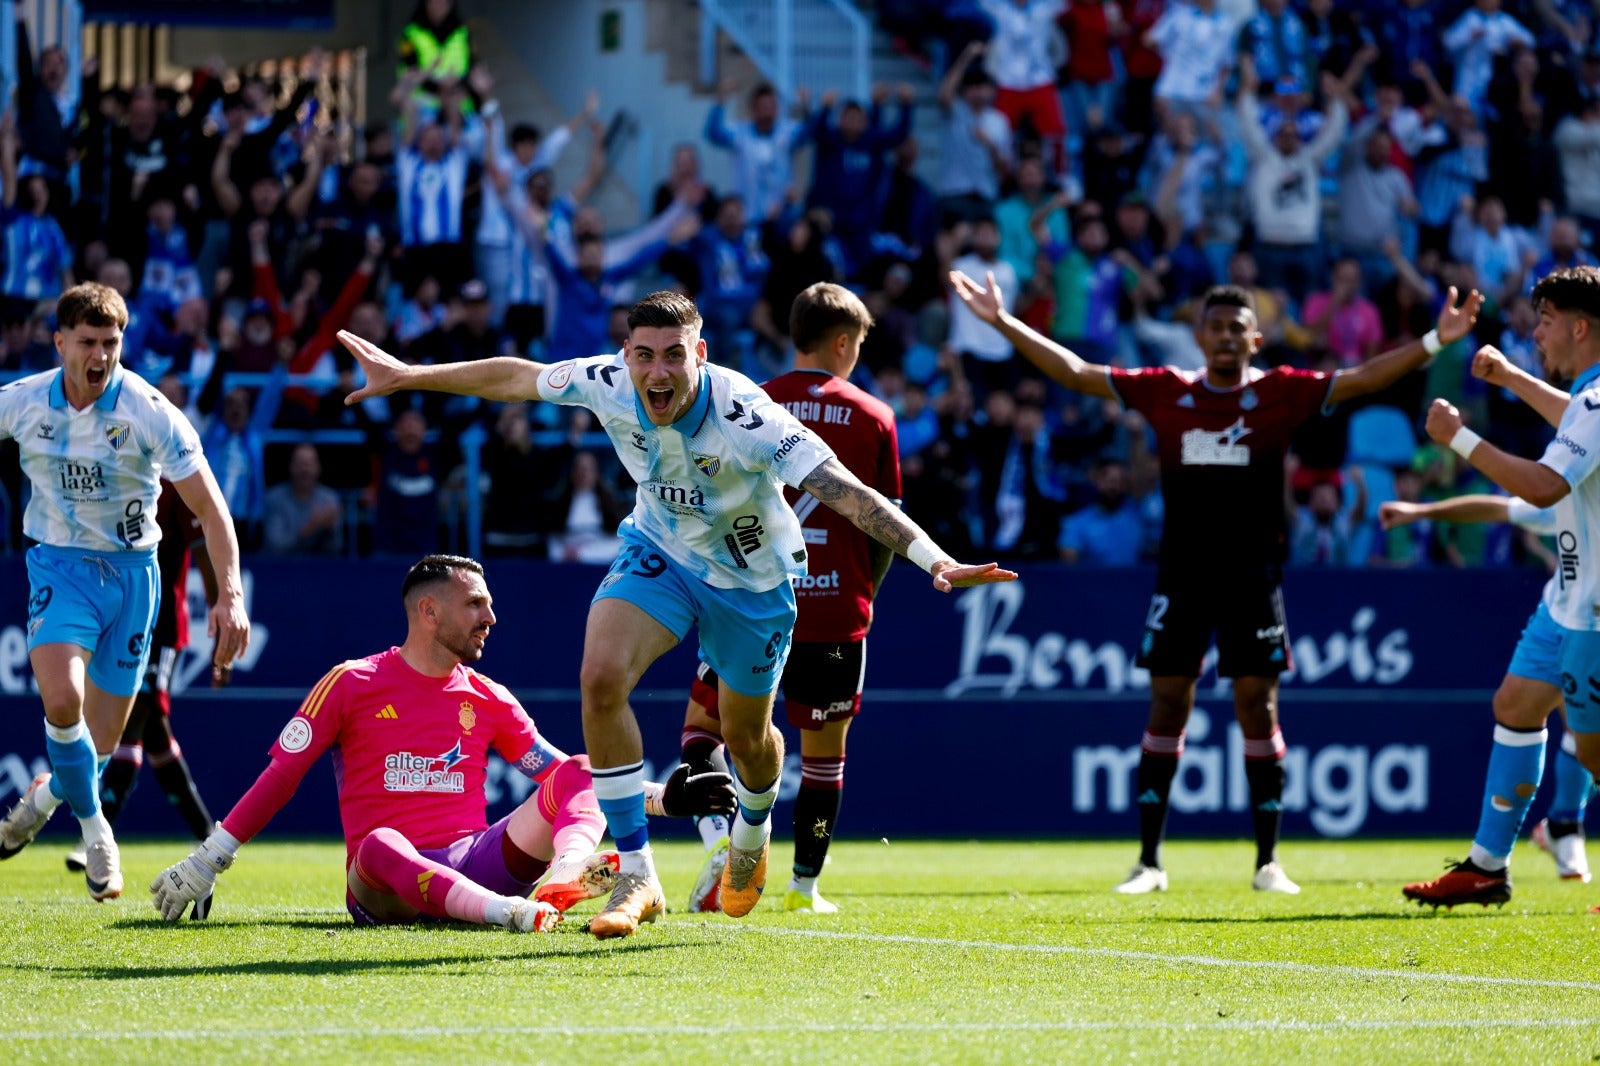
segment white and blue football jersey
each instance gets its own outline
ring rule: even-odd
[[[644,412],[620,351],[614,355],[566,361],[546,367],[537,381],[541,397],[554,403],[590,408],[610,437],[626,469],[639,485],[635,509],[626,520],[675,561],[712,587],[768,591],[806,573],[806,552],[799,522],[783,496],[782,483],[795,487],[835,453],[747,377],[711,363],[702,368],[699,396],[684,416],[670,426],[656,427]]]
[[[20,447],[22,468],[33,490],[24,517],[24,534],[45,545],[101,551],[152,551],[161,537],[155,511],[161,478],[178,481],[198,471],[204,463],[200,439],[186,417],[151,384],[117,366],[101,398],[82,410],[74,410],[67,402],[60,369],[35,374],[0,387],[0,438],[13,437]]]
[[[1511,520],[1554,535],[1559,567],[1545,591],[1544,601],[1553,621],[1567,629],[1582,631],[1600,630],[1600,537],[1600,476],[1593,476],[1600,461],[1600,366],[1581,375],[1554,438],[1539,462],[1564,477],[1572,491],[1554,505],[1554,529],[1545,524],[1533,525],[1531,515],[1513,508]]]

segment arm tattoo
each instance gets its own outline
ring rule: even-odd
[[[862,483],[835,458],[831,458],[811,473],[800,487],[843,516],[876,541],[903,555],[907,548],[923,532],[883,496]]]

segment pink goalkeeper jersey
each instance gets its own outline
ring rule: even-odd
[[[397,649],[335,666],[312,690],[271,749],[272,764],[223,821],[224,828],[243,842],[259,832],[325,750],[332,748],[348,862],[363,839],[378,827],[395,829],[420,850],[442,847],[487,827],[485,785],[488,752],[492,747],[510,762],[533,757],[537,731],[529,716],[509,690],[461,664],[446,679],[424,676],[407,664]]]

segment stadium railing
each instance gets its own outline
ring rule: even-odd
[[[870,57],[871,27],[866,17],[846,0],[701,0],[700,72],[703,83],[715,85],[718,81],[716,35],[721,30],[757,66],[785,100],[792,99],[796,88],[804,86],[815,94],[831,89],[848,98],[866,101],[870,93],[871,69]]]

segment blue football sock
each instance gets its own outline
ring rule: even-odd
[[[644,850],[648,844],[648,837],[644,796],[644,774],[642,761],[620,767],[591,770],[595,793],[609,830],[620,852],[636,852]]]
[[[1481,864],[1480,852],[1504,863],[1509,858],[1528,808],[1539,786],[1545,762],[1546,730],[1521,731],[1497,724],[1494,733],[1495,741],[1486,775],[1484,797],[1478,828],[1474,837],[1473,860]]]
[[[1555,759],[1555,790],[1548,816],[1551,822],[1582,822],[1588,801],[1594,788],[1592,775],[1579,761],[1575,755],[1572,735],[1569,731],[1564,737]]]
[[[74,815],[80,818],[92,817],[99,812],[98,773],[96,766],[97,755],[85,724],[81,721],[70,727],[57,727],[46,721],[46,751],[53,770],[52,790],[67,802]]]

